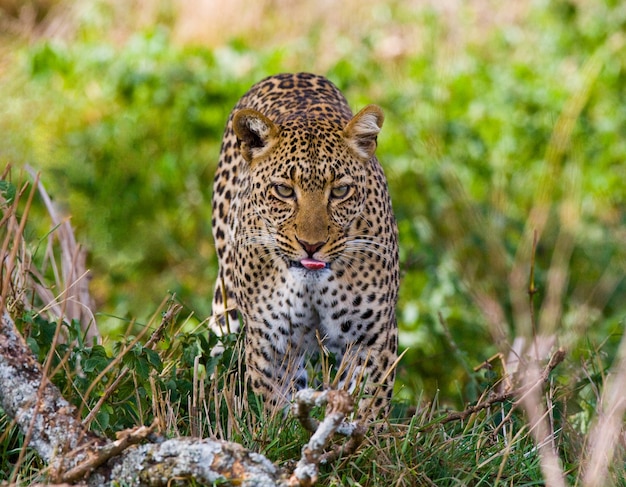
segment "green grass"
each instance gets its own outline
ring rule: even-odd
[[[67,360],[87,361],[87,375],[99,373],[131,338],[160,321],[153,317],[164,297],[174,293],[184,310],[153,353],[136,344],[123,364],[129,375],[100,409],[92,426],[107,433],[152,420],[155,396],[161,401],[169,434],[189,434],[187,397],[193,392],[193,360],[199,354],[206,399],[224,386],[209,379],[212,371],[235,367],[228,358],[210,359],[214,339],[205,334],[217,264],[210,234],[210,192],[223,126],[232,106],[251,84],[278,71],[310,70],[326,75],[342,89],[355,110],[370,102],[382,106],[386,115],[378,152],[386,172],[400,230],[402,281],[398,312],[401,346],[408,349],[398,369],[396,424],[381,444],[365,445],[359,456],[328,467],[323,482],[334,485],[540,485],[543,474],[524,408],[518,406],[500,428],[497,410],[511,411],[510,401],[462,421],[437,424],[448,409],[461,410],[495,388],[503,374],[498,360],[489,361],[495,369],[476,368],[499,352],[507,358],[516,339],[551,336],[568,354],[544,386],[544,404],[551,406],[555,442],[569,485],[586,485],[581,470],[594,426],[605,403],[606,380],[619,360],[626,309],[624,302],[626,181],[625,8],[620,2],[575,2],[563,0],[541,4],[522,2],[489,16],[481,12],[482,1],[459,5],[452,12],[411,2],[345,2],[343,9],[329,12],[306,3],[264,10],[262,24],[244,14],[213,20],[211,29],[198,17],[150,4],[125,11],[111,1],[86,2],[84,9],[58,9],[31,26],[22,18],[3,16],[0,68],[0,162],[13,165],[12,179],[16,184],[27,177],[19,172],[28,164],[40,172],[60,211],[70,216],[78,241],[87,246],[98,323],[107,341],[103,350],[82,342]],[[237,416],[238,406],[220,395],[220,410],[210,409],[199,431],[240,441],[282,463],[298,457],[304,434],[295,423],[255,427]],[[35,201],[25,237],[48,286],[58,289],[54,268],[45,252],[51,225],[42,202]],[[3,427],[1,472],[9,476],[21,439],[13,429]],[[80,403],[78,391],[87,391],[73,365],[57,375],[61,389]],[[614,485],[623,485],[623,447],[617,447],[611,476]],[[55,18],[65,24],[61,39],[46,30]],[[46,324],[36,320],[33,306],[31,328],[46,337]],[[92,390],[84,414],[105,391]],[[48,352],[44,346],[36,351],[42,361]]]

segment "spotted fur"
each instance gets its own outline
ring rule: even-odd
[[[366,406],[369,414],[389,405],[395,375],[390,369],[397,357],[397,331],[395,313],[399,279],[398,270],[397,229],[383,171],[375,155],[376,139],[384,120],[381,109],[371,104],[354,116],[341,92],[328,79],[308,73],[274,75],[253,86],[236,105],[227,123],[214,184],[212,225],[219,263],[219,272],[213,302],[214,327],[221,328],[228,322],[232,330],[236,327],[238,309],[246,326],[245,344],[247,371],[252,388],[271,403],[281,403],[307,383],[305,366],[309,357],[329,352],[345,367],[339,373],[343,385],[353,392],[362,381],[366,393],[377,399]]]

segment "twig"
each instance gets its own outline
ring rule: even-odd
[[[97,451],[97,454],[90,457],[84,462],[62,474],[55,479],[58,482],[73,483],[87,476],[98,467],[110,459],[117,456],[132,445],[138,444],[146,440],[156,429],[158,422],[156,421],[150,426],[142,426],[128,430],[124,430],[118,434],[118,439],[106,445]],[[70,455],[74,455],[78,452],[70,452]]]
[[[478,382],[475,376],[474,372],[468,363],[463,353],[458,346],[452,335],[447,323],[441,311],[438,311],[437,315],[441,326],[449,345],[452,349],[454,355],[465,371],[467,375],[475,386],[478,386]]]
[[[537,337],[537,325],[534,306],[534,298],[538,291],[537,287],[535,285],[535,271],[536,253],[538,242],[538,235],[536,230],[534,229],[532,247],[531,251],[530,270],[529,281],[528,285],[529,307],[533,341],[535,341]],[[538,359],[537,355],[535,358]],[[537,354],[536,347],[535,350]]]
[[[362,441],[365,432],[363,427],[357,424],[353,426],[349,441],[344,446],[324,454],[324,449],[342,424],[345,418],[353,409],[353,399],[347,391],[340,390],[315,391],[308,389],[297,392],[293,409],[294,413],[306,429],[311,428],[316,422],[311,421],[310,414],[313,407],[327,404],[325,419],[320,423],[309,441],[302,451],[302,456],[288,482],[288,487],[294,487],[298,486],[309,487],[316,483],[319,471],[319,464],[331,458],[336,458],[341,453],[354,452]]]
[[[496,404],[504,402],[516,397],[521,398],[525,396],[531,390],[547,381],[551,372],[564,360],[566,353],[563,349],[558,349],[551,357],[548,363],[542,372],[538,381],[531,384],[524,385],[514,390],[506,391],[499,393],[493,393],[485,400],[469,407],[462,411],[458,412],[450,413],[443,417],[434,421],[419,429],[420,432],[430,431],[435,427],[439,425],[455,421],[462,421],[474,414],[490,407]]]

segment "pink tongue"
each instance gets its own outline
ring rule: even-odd
[[[326,263],[317,260],[312,258],[305,258],[300,261],[300,262],[304,267],[310,270],[318,270],[322,269],[326,267]]]

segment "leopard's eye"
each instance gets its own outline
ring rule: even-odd
[[[293,188],[289,186],[282,184],[276,184],[273,186],[273,190],[276,196],[282,199],[290,199],[295,196],[295,192]]]
[[[349,195],[351,187],[348,185],[340,185],[342,186],[338,186],[331,189],[331,197],[335,199],[343,199],[347,197]]]

